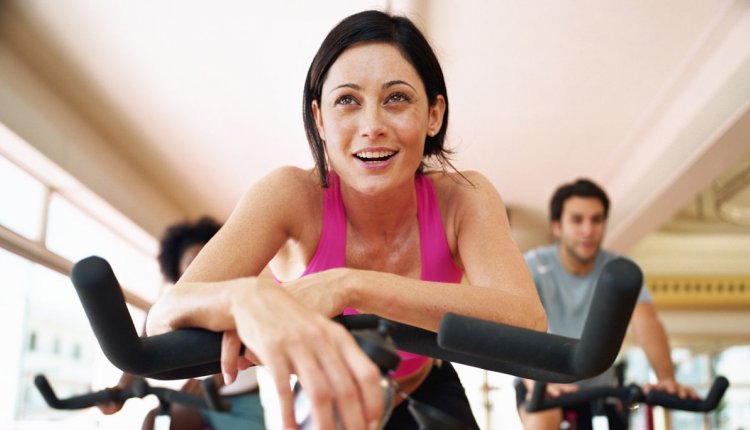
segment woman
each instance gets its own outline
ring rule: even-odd
[[[377,390],[377,372],[342,329],[326,319],[341,313],[364,312],[435,331],[446,311],[544,331],[547,320],[522,257],[512,238],[503,202],[491,184],[477,172],[428,171],[426,163],[435,160],[442,166],[449,165],[443,145],[448,120],[448,100],[441,68],[426,39],[408,19],[368,10],[343,19],[326,37],[310,66],[304,91],[304,120],[317,171],[287,167],[274,171],[249,190],[223,228],[201,252],[176,286],[155,305],[150,314],[149,335],[189,325],[224,331],[222,366],[228,380],[250,361],[267,365],[277,384],[285,428],[295,427],[287,376],[296,373],[314,405],[313,418],[320,428],[334,428],[334,409],[347,429],[376,427],[383,403]],[[464,393],[451,365],[404,353],[396,377],[404,390],[477,428]],[[402,404],[396,408],[386,428],[417,428]],[[282,284],[258,276],[267,263]],[[237,358],[240,341],[249,347],[244,357]],[[459,283],[464,274],[469,285]]]

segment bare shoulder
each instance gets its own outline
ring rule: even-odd
[[[466,205],[471,206],[485,202],[489,199],[495,200],[500,198],[497,191],[490,181],[481,173],[476,171],[462,171],[460,172],[433,172],[429,174],[434,184],[438,197],[446,206],[458,209]]]
[[[321,204],[322,189],[315,171],[303,169],[291,166],[286,166],[275,169],[252,186],[244,195],[237,210],[248,213],[262,214],[262,218],[273,223],[281,223],[288,228],[297,224],[298,218],[302,214],[312,214]]]
[[[247,191],[246,195],[254,199],[261,198],[266,198],[286,204],[292,200],[298,202],[304,202],[306,197],[320,193],[321,188],[315,172],[292,166],[285,166],[276,169],[268,174],[255,184]]]

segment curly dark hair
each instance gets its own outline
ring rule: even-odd
[[[161,272],[168,281],[175,283],[181,275],[179,272],[179,262],[185,250],[193,245],[207,243],[216,233],[220,229],[221,225],[211,217],[202,217],[194,223],[185,222],[172,225],[165,232],[160,241],[160,251],[158,257]]]

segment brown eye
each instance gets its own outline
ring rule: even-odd
[[[402,93],[398,92],[400,93],[394,93],[388,96],[387,102],[406,102],[410,101],[410,98],[406,95]]]
[[[343,96],[342,96],[337,99],[336,100],[335,104],[340,105],[353,105],[357,104],[357,102],[355,98],[351,96],[347,95]]]

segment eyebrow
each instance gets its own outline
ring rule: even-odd
[[[418,91],[412,85],[405,81],[401,80],[394,80],[386,82],[382,85],[381,89],[386,89],[396,85],[402,84],[407,86],[416,92]],[[337,86],[329,91],[329,94],[336,90],[343,88],[349,88],[360,91],[363,89],[360,85],[352,83],[348,83]]]
[[[416,87],[415,89],[412,85],[405,81],[401,80],[393,80],[387,82],[383,84],[382,89],[385,89],[390,87],[393,86],[401,84],[405,85],[409,87],[414,91],[417,92]]]

